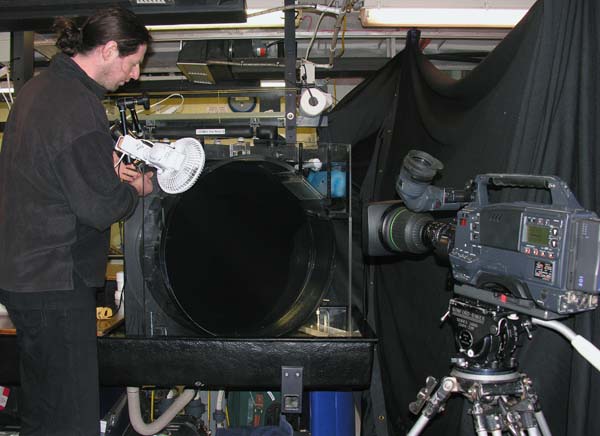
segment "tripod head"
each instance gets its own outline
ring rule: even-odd
[[[494,306],[468,297],[456,296],[449,301],[449,309],[446,315],[452,327],[458,352],[457,356],[451,360],[454,366],[463,370],[481,374],[503,373],[515,371],[518,365],[516,354],[523,333],[529,330],[530,322],[527,317],[523,317],[511,310],[498,306]]]

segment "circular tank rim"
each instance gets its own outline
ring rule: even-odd
[[[270,330],[275,332],[270,335],[263,335],[247,333],[240,335],[223,336],[222,334],[213,332],[199,324],[192,318],[177,298],[170,280],[166,263],[166,239],[164,235],[168,228],[173,216],[172,212],[180,201],[181,196],[171,205],[166,217],[164,227],[160,233],[160,241],[158,249],[158,262],[159,272],[170,301],[176,305],[181,316],[190,327],[213,337],[258,337],[281,336],[291,332],[301,326],[319,306],[327,290],[333,281],[335,261],[335,240],[333,226],[329,217],[325,218],[322,213],[321,215],[306,213],[308,208],[302,207],[305,212],[312,239],[316,242],[315,228],[320,228],[318,233],[323,233],[323,237],[327,238],[324,249],[328,249],[327,260],[327,266],[315,269],[317,254],[312,252],[309,257],[310,261],[310,267],[300,290],[296,295],[295,303],[305,294],[307,284],[311,282],[315,273],[325,273],[326,275],[319,297],[310,306],[310,311],[306,308],[300,311],[303,315],[285,328],[278,325],[280,320],[293,312],[294,305],[290,306],[286,312],[277,321],[270,324]],[[202,178],[207,176],[222,167],[237,162],[265,162],[280,167],[290,173],[296,174],[295,169],[288,163],[269,157],[257,155],[240,156],[216,162],[205,169],[196,183],[201,183]],[[175,321],[181,324],[179,317]],[[319,210],[324,211],[322,204]],[[313,251],[316,251],[313,244]]]

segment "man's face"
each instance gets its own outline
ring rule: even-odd
[[[124,56],[111,56],[106,62],[103,69],[103,73],[99,80],[100,84],[109,91],[114,91],[132,79],[137,80],[140,74],[140,64],[142,63],[147,47],[146,45],[140,45],[135,53]]]

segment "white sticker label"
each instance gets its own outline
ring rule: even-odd
[[[196,129],[196,135],[202,136],[203,135],[224,135],[225,133],[225,129]]]
[[[0,410],[2,410],[6,407],[8,400],[10,389],[5,387],[0,386]]]

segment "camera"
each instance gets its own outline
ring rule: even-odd
[[[466,296],[547,319],[557,318],[597,308],[600,289],[600,221],[595,213],[584,209],[564,182],[559,177],[512,174],[479,174],[463,189],[440,188],[431,184],[438,171],[444,168],[441,162],[424,152],[413,150],[405,157],[395,188],[402,201],[371,203],[363,211],[363,249],[368,256],[383,256],[401,253],[425,253],[432,250],[448,256],[454,278],[459,284],[470,285],[478,290],[476,294]],[[490,189],[503,191],[510,188],[522,188],[548,191],[552,200],[548,204],[524,201],[490,202]],[[451,222],[436,221],[429,212],[456,210],[457,214]]]

